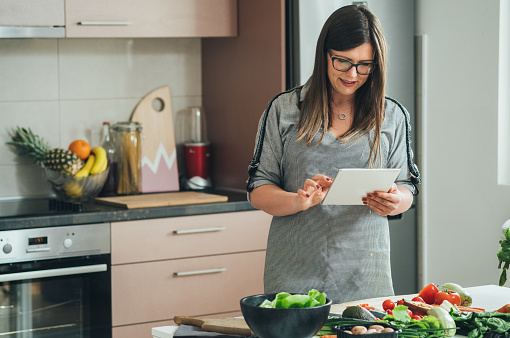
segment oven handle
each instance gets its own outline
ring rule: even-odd
[[[72,275],[90,273],[107,271],[107,264],[97,264],[95,265],[91,265],[75,267],[54,269],[31,271],[15,273],[0,275],[0,282],[6,282],[17,281],[21,280],[34,279]]]

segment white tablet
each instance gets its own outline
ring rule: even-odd
[[[392,185],[395,181],[401,169],[370,169],[346,168],[339,170],[327,194],[322,203],[324,205],[363,205],[362,198],[369,193],[376,191],[389,191]]]

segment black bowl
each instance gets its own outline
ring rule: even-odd
[[[274,300],[276,293],[272,294],[268,294],[256,295],[243,298],[240,302],[241,309],[244,319],[252,331],[260,338],[308,338],[312,337],[320,330],[327,320],[332,302],[328,298],[325,305],[307,308],[292,308],[288,309],[278,308],[263,308],[258,306],[265,300]]]

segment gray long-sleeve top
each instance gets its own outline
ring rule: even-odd
[[[348,206],[333,206],[320,204],[292,215],[273,217],[268,239],[264,279],[265,293],[288,292],[306,293],[313,288],[323,291],[336,303],[393,295],[390,262],[390,241],[387,217],[380,216],[364,205]],[[351,143],[342,143],[328,132],[320,145],[316,145],[320,135],[320,130],[309,147],[304,141],[297,142],[297,126],[299,118],[298,97],[301,102],[307,90],[306,85],[301,92],[291,91],[279,95],[272,103],[268,113],[259,166],[249,181],[248,191],[260,186],[270,184],[275,185],[286,191],[294,192],[303,187],[305,180],[319,173],[333,178],[340,168],[367,168],[373,131]],[[381,133],[382,167],[402,169],[396,183],[415,191],[410,179],[406,143],[406,112],[401,110],[394,101],[386,99],[385,114]],[[262,117],[256,141],[261,137]]]

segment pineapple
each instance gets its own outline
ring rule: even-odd
[[[48,145],[42,138],[37,135],[34,135],[30,128],[23,128],[17,127],[16,132],[11,141],[6,143],[17,147],[21,150],[21,154],[33,159],[34,163],[42,164],[47,168],[61,172],[69,175],[73,175],[79,171],[84,164],[78,157],[77,155],[70,151],[65,149],[59,148],[50,149]]]

